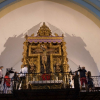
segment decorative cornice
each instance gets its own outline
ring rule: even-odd
[[[33,37],[30,36],[26,38],[29,39],[63,39],[63,37],[61,36],[56,37],[54,36],[48,37],[44,36],[46,37],[42,37],[38,36],[34,37]]]
[[[39,43],[37,42],[42,43],[61,43],[62,41],[62,39],[28,39],[28,42],[33,43],[34,42],[35,43]]]

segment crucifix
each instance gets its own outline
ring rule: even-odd
[[[36,49],[32,52],[37,53],[39,53],[40,54],[42,58],[42,62],[44,69],[44,73],[46,73],[46,69],[47,61],[47,55],[50,55],[50,53],[53,53],[55,49],[48,49],[46,45],[45,44],[41,44],[40,49]]]

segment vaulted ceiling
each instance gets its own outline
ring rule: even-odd
[[[0,0],[0,17],[1,17],[13,10],[19,7],[26,5],[30,3],[41,1],[50,1],[55,2],[66,5],[82,13],[88,17],[93,21],[100,27],[100,25],[97,19],[99,19],[100,22],[100,0]],[[87,11],[89,12],[97,18],[92,18],[94,17],[88,14],[87,15]],[[81,10],[78,6],[82,7],[83,8],[86,10],[88,10],[86,11],[85,12],[82,8]],[[72,5],[75,4],[78,5],[76,8],[75,5]],[[11,7],[11,5],[14,6],[16,7]],[[72,4],[71,4],[69,3],[74,3]]]

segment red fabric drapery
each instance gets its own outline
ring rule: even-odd
[[[42,80],[50,80],[50,75],[48,74],[44,74],[41,76]]]

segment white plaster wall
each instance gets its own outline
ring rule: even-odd
[[[85,66],[87,70],[93,71],[92,72],[93,75],[98,75],[100,70],[100,59],[99,61],[100,55],[100,28],[93,22],[91,20],[80,13],[70,8],[60,4],[48,1],[41,1],[39,2],[33,3],[19,8],[9,13],[0,19],[0,55],[0,65],[4,65],[4,74],[7,67],[15,67],[15,70],[19,70],[21,64],[20,60],[21,61],[23,49],[23,44],[24,40],[23,38],[25,33],[29,34],[27,30],[34,29],[33,32],[36,33],[41,24],[41,22],[47,22],[45,23],[49,26],[53,33],[55,33],[55,32],[61,35],[63,33],[65,36],[65,40],[67,43],[67,48],[68,58],[70,59],[69,64],[72,70],[73,70],[77,69],[78,65]],[[33,31],[29,32],[32,33],[32,32]],[[91,57],[91,61],[90,59]]]

